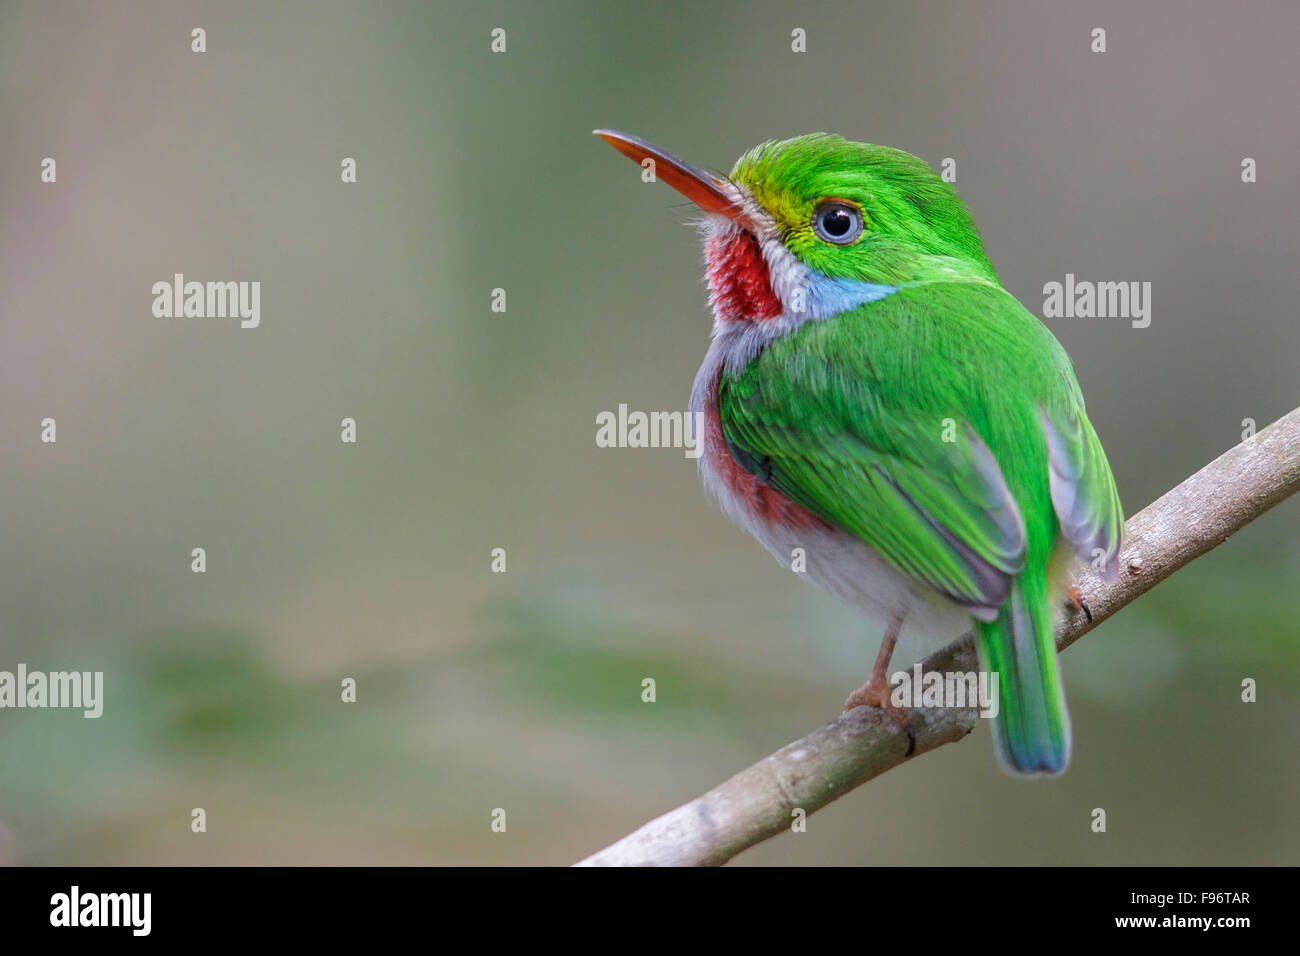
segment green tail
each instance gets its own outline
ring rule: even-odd
[[[1069,762],[1071,747],[1070,727],[1057,660],[1045,574],[1027,569],[1014,582],[1009,596],[995,622],[977,622],[977,639],[981,665],[988,671],[998,673],[999,711],[994,720],[993,730],[999,761],[1011,772],[1028,775],[1062,773]]]

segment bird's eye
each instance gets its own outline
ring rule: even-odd
[[[838,245],[847,245],[855,241],[862,234],[864,226],[862,213],[856,206],[842,201],[828,201],[818,206],[813,215],[812,223],[814,231],[819,238],[827,242]]]

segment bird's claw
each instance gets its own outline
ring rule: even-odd
[[[872,707],[883,711],[899,731],[906,735],[909,743],[905,756],[909,757],[915,752],[916,740],[907,716],[903,710],[894,705],[890,698],[890,689],[888,685],[873,679],[852,693],[845,701],[844,710],[846,712],[857,707]]]
[[[1076,584],[1071,584],[1068,589],[1067,593],[1069,598],[1068,605],[1072,610],[1082,610],[1086,616],[1088,622],[1093,623],[1093,615],[1081,590]]]

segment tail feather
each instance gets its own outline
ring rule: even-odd
[[[1010,772],[1027,775],[1063,773],[1070,759],[1071,733],[1057,658],[1045,575],[1036,577],[1028,569],[1013,581],[1011,592],[994,622],[976,621],[977,640],[982,667],[998,674],[999,709],[992,728],[999,760]]]

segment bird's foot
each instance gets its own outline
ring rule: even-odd
[[[1067,605],[1072,611],[1077,611],[1081,610],[1086,616],[1089,623],[1093,622],[1093,615],[1081,590],[1076,584],[1071,584],[1068,589],[1068,599]]]
[[[882,709],[892,706],[889,698],[887,685],[879,684],[874,677],[865,684],[856,690],[846,699],[844,707],[845,711],[858,707],[865,706],[874,707]]]
[[[857,707],[872,707],[882,710],[900,732],[906,735],[909,742],[906,756],[910,756],[915,752],[916,740],[906,713],[894,704],[890,698],[890,687],[885,681],[873,675],[872,679],[851,694],[845,701],[844,710],[846,712]]]

